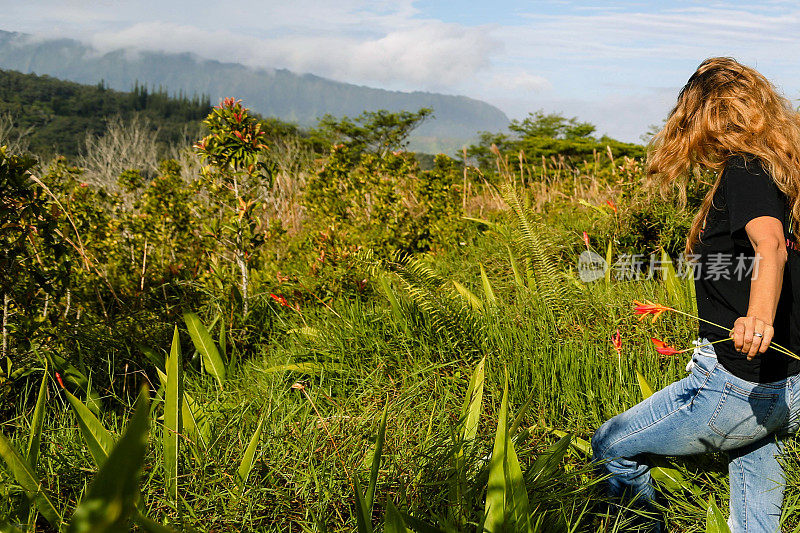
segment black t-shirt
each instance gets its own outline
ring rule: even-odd
[[[736,319],[747,315],[752,274],[758,272],[758,261],[753,260],[755,253],[744,229],[748,221],[761,216],[771,216],[782,222],[789,249],[789,259],[784,269],[783,285],[773,326],[775,330],[773,341],[795,353],[800,353],[800,303],[793,307],[793,291],[800,294],[800,257],[796,251],[791,233],[790,207],[786,198],[757,158],[736,155],[728,159],[698,241],[693,250],[697,263],[695,267],[695,279],[698,313],[701,318],[717,323],[725,329],[700,321],[699,335],[713,341],[726,338]],[[745,354],[736,351],[733,341],[729,340],[714,345],[720,364],[733,374],[748,381],[761,383],[781,380],[800,371],[800,361],[771,348],[747,362]]]

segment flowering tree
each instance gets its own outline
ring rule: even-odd
[[[225,247],[240,271],[240,288],[244,313],[248,308],[248,288],[250,263],[255,253],[264,244],[265,222],[263,197],[272,186],[273,168],[266,156],[268,148],[263,142],[264,134],[260,121],[249,113],[239,100],[225,98],[205,119],[204,124],[209,133],[195,145],[196,152],[207,164],[202,170],[211,199],[217,210],[216,216],[207,226],[207,231]]]

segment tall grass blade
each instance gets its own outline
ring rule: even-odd
[[[498,425],[490,463],[484,515],[484,530],[490,533],[497,533],[507,531],[530,531],[530,516],[528,496],[518,459],[511,439],[508,433],[508,376],[506,372],[503,397],[498,417]]]
[[[481,313],[485,310],[483,302],[471,291],[467,287],[456,281],[452,282],[457,291],[472,307],[472,308]]]
[[[661,280],[664,282],[669,299],[677,304],[682,302],[682,292],[681,283],[678,277],[672,261],[668,253],[662,247],[661,262]]]
[[[482,401],[484,389],[485,371],[485,356],[478,364],[472,374],[466,395],[462,406],[460,419],[463,420],[463,424],[460,437],[463,443],[467,443],[472,441],[476,438],[482,406]]]
[[[180,435],[182,434],[181,417],[183,404],[182,397],[181,357],[179,331],[176,325],[174,329],[173,339],[169,355],[166,361],[166,384],[164,410],[163,445],[163,459],[165,487],[166,493],[171,501],[176,504],[178,500],[178,468]]]
[[[133,520],[140,528],[148,533],[177,533],[174,529],[156,522],[137,511],[134,513]]]
[[[79,389],[87,390],[87,399],[86,404],[92,413],[98,416],[100,415],[100,398],[97,392],[92,389],[90,381],[87,375],[66,360],[66,359],[51,351],[45,351],[44,356],[49,362],[54,371],[58,371],[64,380]]]
[[[376,439],[375,449],[371,464],[369,484],[366,495],[366,502],[367,509],[371,515],[374,504],[377,481],[385,440],[386,428],[388,413],[388,399],[385,404]]]
[[[481,279],[484,293],[487,301],[490,306],[496,305],[496,297],[483,265],[479,263],[481,275]]]
[[[208,439],[207,430],[206,417],[198,403],[184,389],[182,395],[181,424],[184,434],[191,440],[200,444],[202,449],[205,449],[205,444]],[[167,376],[160,369],[156,368],[156,371],[159,377],[162,387],[166,387],[167,383]],[[200,457],[195,454],[199,459]]]
[[[240,495],[244,492],[246,482],[253,467],[255,462],[255,457],[261,437],[263,424],[266,412],[262,412],[255,431],[250,440],[241,460],[237,473],[237,483],[240,489]]]
[[[220,317],[220,327],[218,335],[218,343],[219,351],[223,361],[227,360],[227,349],[226,334],[225,321],[224,317]]]
[[[407,533],[408,530],[399,512],[388,497],[386,503],[386,508],[384,528],[384,533]]]
[[[45,409],[45,402],[47,394],[48,365],[45,359],[45,366],[34,412],[31,424],[28,444],[26,458],[30,466],[35,470],[37,465],[41,442]]]
[[[28,463],[13,447],[4,435],[0,432],[0,455],[7,465],[17,482],[24,490],[29,499],[32,500],[39,513],[56,529],[60,529],[62,519],[51,500],[43,490],[41,483]]]
[[[575,449],[588,457],[592,457],[593,453],[590,442],[570,434],[564,431],[552,428],[546,428],[547,430],[560,438],[563,438],[567,436],[571,436],[570,445]]]
[[[576,201],[580,204],[590,208],[596,211],[601,214],[606,215],[609,213],[604,209],[603,208],[590,203],[583,199],[579,199]]]
[[[707,510],[706,523],[706,533],[730,533],[730,530],[720,510],[717,506],[712,496],[709,500],[709,505]]]
[[[515,285],[519,288],[525,288],[526,286],[523,278],[519,270],[516,259],[512,251],[510,246],[507,245],[509,260],[512,270],[514,277]]]
[[[534,388],[531,392],[522,407],[521,407],[509,429],[509,434],[512,438],[515,436],[518,429],[524,420],[524,416],[532,404],[537,394],[537,392]]]
[[[134,412],[122,437],[109,455],[107,460],[93,480],[74,514],[69,533],[129,531],[128,521],[136,509],[135,504],[139,496],[138,475],[143,462],[148,440],[149,412],[149,394],[147,388],[143,387],[139,394]]]
[[[156,368],[163,368],[165,365],[165,358],[162,354],[157,352],[151,348],[143,345],[137,344],[137,346],[140,350],[147,358]]]
[[[607,246],[605,261],[606,259],[606,269],[604,273],[604,281],[608,286],[611,282],[613,254],[613,241],[610,239]]]
[[[399,302],[387,276],[383,275],[378,277],[378,282],[382,292],[389,302],[391,311],[396,323],[406,325],[406,320]]]
[[[210,334],[197,315],[193,313],[184,313],[184,319],[189,333],[194,345],[203,358],[204,367],[216,380],[222,391],[226,375],[225,367],[218,350]]]
[[[552,478],[558,476],[560,471],[560,464],[569,448],[572,437],[572,434],[566,434],[544,452],[538,456],[531,467],[531,470],[535,478],[544,479]]]
[[[484,389],[485,373],[485,356],[476,366],[471,376],[459,417],[458,444],[454,454],[455,476],[451,477],[448,486],[450,502],[450,508],[454,515],[453,520],[462,524],[468,518],[463,515],[463,506],[464,494],[468,491],[469,481],[466,469],[466,447],[471,446],[476,437],[482,408],[482,401]]]
[[[417,533],[452,533],[452,528],[446,532],[444,529],[440,529],[420,519],[406,513],[400,512],[400,514],[405,524],[409,525],[411,529]]]
[[[643,375],[638,371],[636,371],[637,381],[644,400],[653,395],[654,392],[652,387]]]
[[[90,410],[90,409],[77,398],[64,389],[63,391],[75,414],[79,428],[89,451],[95,463],[98,468],[102,467],[114,445],[115,441],[111,434],[94,414]]]
[[[358,480],[355,475],[353,478],[356,511],[357,533],[372,533],[371,515],[367,509],[365,499]]]
[[[668,490],[674,493],[679,493],[684,490],[688,490],[696,494],[698,491],[683,475],[678,469],[671,466],[665,466],[669,463],[664,459],[664,465],[654,466],[651,470],[651,474],[652,478],[662,485]]]

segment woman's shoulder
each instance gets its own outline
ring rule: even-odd
[[[726,161],[725,169],[728,170],[743,171],[748,174],[759,175],[766,174],[767,171],[760,158],[752,154],[746,153],[735,153],[730,155]]]

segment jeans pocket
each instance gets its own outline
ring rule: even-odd
[[[772,423],[771,419],[779,400],[779,394],[754,390],[746,390],[731,383],[726,382],[717,406],[708,424],[712,430],[721,436],[728,439],[753,440],[766,436]]]

